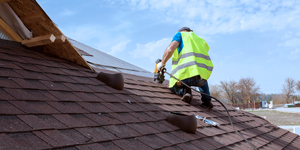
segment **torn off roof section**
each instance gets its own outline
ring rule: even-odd
[[[68,38],[71,43],[78,49],[82,51],[83,52],[78,52],[82,53],[82,57],[92,66],[96,68],[103,69],[111,70],[113,71],[131,74],[141,76],[153,78],[154,74],[146,70],[119,59],[96,49],[79,42],[73,39],[69,38]]]
[[[70,61],[76,64],[83,66],[92,70],[91,66],[83,59],[79,53],[68,40],[58,28],[55,24],[48,16],[35,0],[8,0],[0,2],[5,8],[11,12],[9,16],[8,11],[0,11],[2,19],[0,17],[0,25],[2,32],[6,34],[11,40],[15,41],[20,42],[28,47],[34,47],[40,46],[38,49],[41,51],[55,55],[59,57]],[[14,28],[21,28],[17,25],[22,25],[25,29],[33,33],[33,38],[25,39],[20,38],[22,32],[15,32]],[[4,29],[10,32],[4,32],[3,29]]]

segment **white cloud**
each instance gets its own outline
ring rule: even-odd
[[[158,58],[162,58],[164,52],[167,47],[170,44],[171,40],[170,38],[164,38],[160,40],[155,42],[150,42],[146,44],[136,44],[136,49],[130,52],[131,55],[135,58],[147,58],[151,60],[153,62],[157,60]]]
[[[111,47],[111,51],[107,53],[110,54],[114,54],[120,52],[122,52],[125,48],[126,50],[126,45],[132,41],[130,40],[124,40],[118,43],[119,44],[114,45]]]
[[[189,26],[197,32],[198,30],[202,34],[211,35],[221,33],[230,33],[248,30],[262,31],[279,30],[289,27],[297,27],[300,23],[300,1],[283,1],[279,0],[265,1],[252,1],[246,0],[240,1],[234,0],[189,0],[188,2],[184,0],[143,0],[139,1],[135,0],[127,0],[132,9],[139,10],[146,10],[153,13],[151,14],[157,14],[153,20],[160,20],[163,22],[178,22],[178,24],[184,24]]]
[[[287,40],[283,43],[278,44],[278,46],[291,47],[295,47],[300,46],[300,39],[298,38],[294,38]]]

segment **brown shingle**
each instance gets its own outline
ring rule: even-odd
[[[117,120],[121,120],[120,121],[127,124],[128,123],[137,123],[142,121],[139,120],[129,113],[111,113],[110,115],[117,119]]]
[[[12,69],[0,68],[0,77],[4,77],[9,78],[14,77],[18,78],[23,77],[21,75],[17,73],[13,70]],[[1,64],[0,66],[1,68]]]
[[[77,81],[73,80],[73,79],[66,75],[59,75],[55,74],[45,73],[45,76],[50,79],[47,80],[58,82],[64,82],[73,83],[77,83]]]
[[[99,93],[95,93],[95,95],[99,97],[105,101],[108,102],[127,102],[123,100],[121,100],[121,99],[117,97],[112,94],[105,94]]]
[[[1,115],[5,114],[9,115],[16,114],[24,114],[24,112],[23,112],[14,106],[9,103],[10,102],[4,101],[0,101],[0,113]]]
[[[130,112],[131,110],[120,103],[102,103],[104,106],[108,108],[114,112]]]
[[[74,102],[46,102],[54,108],[58,110],[59,112],[64,113],[76,113],[74,114],[83,113],[87,113],[88,111],[80,106],[80,105]]]
[[[199,147],[195,145],[190,142],[186,142],[188,143],[177,144],[179,145],[176,145],[182,149],[195,150],[199,150],[200,148]]]
[[[36,80],[26,80],[19,78],[11,78],[12,82],[13,81],[22,87],[22,88],[27,89],[45,90],[48,90],[49,88],[42,84],[40,81]]]
[[[8,136],[7,134],[1,133],[0,134],[0,141],[1,149],[10,150],[15,149],[19,149],[17,148],[24,147],[18,143],[16,143],[18,142]]]
[[[58,131],[65,135],[71,138],[75,141],[80,144],[86,144],[88,140],[89,139],[82,134],[77,131],[78,130],[72,129],[67,129],[63,130],[60,130]]]
[[[45,81],[41,80],[40,82],[42,83],[50,89],[52,90],[59,91],[70,91],[72,90],[60,82]]]
[[[28,79],[39,80],[50,80],[50,78],[49,78],[42,73],[35,72],[23,70],[14,70],[14,71],[24,77],[24,79]]]
[[[96,94],[91,93],[77,92],[73,92],[75,95],[85,101],[90,102],[102,102],[105,100],[103,100],[95,95]]]
[[[86,122],[82,122],[71,116],[67,114],[62,114],[64,115],[53,115],[54,119],[55,118],[68,127],[72,128],[79,127],[83,127],[88,126],[84,123]]]
[[[147,124],[156,129],[160,131],[161,132],[167,132],[175,130],[176,130],[180,129],[176,127],[172,125],[171,124],[172,128],[170,128],[170,125],[165,125],[170,123],[166,122],[167,121],[158,121],[156,122],[147,122]]]
[[[124,149],[129,149],[142,150],[140,149],[145,150],[149,150],[153,149],[149,147],[135,138],[130,138],[132,139],[124,139],[113,141],[114,143],[120,147],[122,147]]]
[[[130,113],[130,114],[139,120],[141,121],[139,122],[146,122],[153,121],[157,121],[157,120],[146,113],[144,112],[134,112]]]
[[[32,64],[24,63],[14,62],[14,64],[15,64],[21,68],[25,69],[24,70],[37,72],[40,73],[44,71],[40,69],[39,68]]]
[[[98,143],[92,143],[94,144],[89,144],[77,146],[76,147],[75,149],[78,150],[76,149],[83,150],[97,150],[108,149],[104,147],[100,144]],[[121,150],[120,147],[119,149]],[[117,148],[116,150],[118,150]]]
[[[39,94],[38,91],[33,91],[18,89],[9,89],[7,88],[3,90],[5,90],[5,91],[14,97],[18,100],[43,100],[47,98],[45,96],[41,96],[40,92]],[[39,97],[36,97],[37,96]],[[39,99],[40,98],[42,99]]]
[[[92,113],[104,113],[113,112],[113,111],[104,105],[98,102],[99,103],[95,102],[78,102],[79,105],[83,108],[87,110]]]
[[[35,130],[46,129],[58,129],[65,128],[66,126],[50,115],[18,115],[19,118]]]
[[[79,143],[75,141],[70,137],[65,135],[61,132],[57,130],[43,130],[42,132],[46,135],[53,140],[57,142],[57,145],[53,145],[54,147],[63,146],[72,145],[79,144]]]
[[[44,102],[30,101],[11,101],[10,103],[12,104],[27,114],[45,114],[60,113],[55,109],[51,107],[51,106]]]
[[[110,126],[106,126],[102,127],[104,128],[108,131],[112,133],[112,134],[117,136],[119,138],[129,138],[134,137],[142,135],[141,134],[134,130],[129,127],[130,126],[124,125],[111,125]]]
[[[50,94],[55,97],[61,101],[83,101],[83,100],[76,96],[73,92],[59,91],[49,91]]]
[[[18,132],[29,131],[33,129],[17,117],[15,116],[8,115],[6,116],[0,116],[0,132],[16,132],[20,131]]]
[[[21,69],[21,68],[10,61],[2,60],[0,60],[0,68],[6,68],[17,69]]]
[[[150,126],[145,123],[139,123],[137,124],[127,124],[129,127],[142,134],[142,135],[146,135],[151,134],[160,133],[159,131]]]
[[[170,143],[167,141],[166,141],[155,135],[146,135],[148,136],[137,137],[137,139],[150,147],[154,149],[157,149],[169,146],[172,144]]]
[[[79,84],[75,83],[77,84],[69,83],[63,83],[64,85],[71,89],[73,90],[71,91],[82,92],[94,92],[90,89],[85,85],[83,84]]]
[[[184,141],[173,134],[169,132],[166,133],[161,133],[157,134],[158,138],[159,136],[160,138],[165,140],[166,141],[167,141],[173,145],[175,144],[179,144],[183,142]]]
[[[13,55],[1,53],[0,57],[2,61],[3,60],[11,61],[25,63],[27,62],[18,56],[17,55]]]
[[[68,75],[68,74],[60,70],[59,68],[46,66],[38,65],[34,65],[41,70],[42,70],[42,72],[55,74],[64,75]]]
[[[110,115],[108,114],[102,113],[100,114],[86,114],[85,116],[89,117],[88,118],[102,126],[103,125],[110,125],[121,124],[123,123]]]
[[[12,80],[10,79],[12,78],[9,78],[5,77],[7,78],[1,77],[0,78],[0,87],[9,88],[19,88],[21,87]]]
[[[14,139],[17,143],[23,147],[25,147],[29,149],[44,149],[51,148],[51,146],[46,143],[41,139],[37,137],[37,136],[32,133],[26,132],[28,133],[12,133],[7,135],[12,139]]]
[[[203,139],[197,139],[199,140],[195,140],[191,142],[191,143],[195,145],[201,149],[206,150],[212,149],[216,149],[216,146],[213,145]]]
[[[103,141],[114,140],[118,138],[113,134],[101,127],[95,127],[93,128],[80,128],[76,129],[78,131],[90,140],[87,141],[99,142]]]
[[[112,92],[108,90],[108,89],[103,86],[89,85],[86,86],[94,91],[92,92],[103,93],[112,93]]]

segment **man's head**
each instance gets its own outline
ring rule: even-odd
[[[194,31],[192,30],[188,27],[183,27],[179,29],[178,32],[185,31],[189,31],[187,32]]]

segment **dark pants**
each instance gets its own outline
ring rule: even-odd
[[[184,92],[185,92],[184,89],[189,87],[183,86],[185,85],[177,86],[175,83],[175,87],[174,85],[170,90],[179,95],[183,96]],[[181,81],[190,86],[191,85],[197,85],[198,81],[201,79],[200,76],[195,76],[197,77],[193,77],[186,79],[185,79]],[[210,95],[208,84],[208,82],[206,82],[204,86],[200,87],[198,87],[200,91],[208,95]],[[202,98],[201,98],[203,102],[210,102],[211,100],[211,98],[203,94],[201,94]]]

